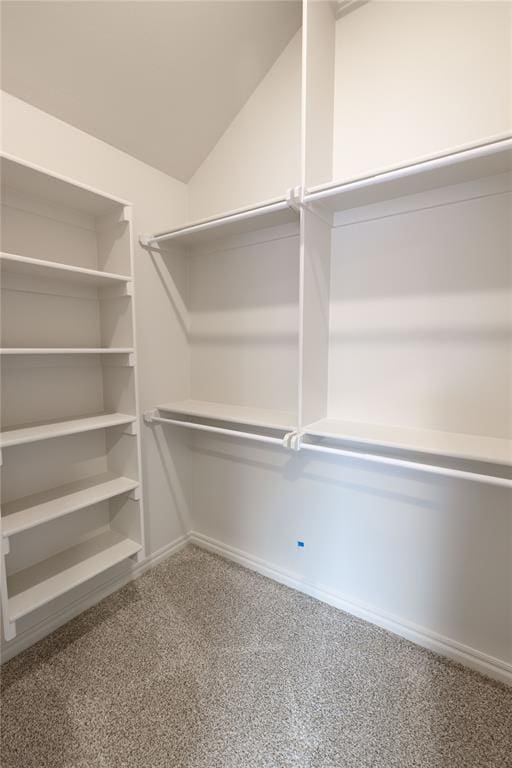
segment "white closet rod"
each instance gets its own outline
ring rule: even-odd
[[[354,191],[384,182],[396,181],[409,176],[447,168],[451,166],[473,160],[478,160],[501,153],[509,152],[512,148],[512,138],[508,136],[502,139],[489,143],[439,156],[434,158],[423,160],[393,169],[385,170],[369,176],[340,183],[333,183],[310,189],[306,191],[305,200],[310,202],[332,197],[337,193]]]
[[[184,427],[192,429],[237,437],[241,437],[245,439],[267,443],[276,444],[283,446],[283,438],[274,437],[233,430],[181,420],[164,418],[150,415],[145,417],[146,423],[161,423]]]
[[[303,442],[298,432],[289,433],[283,438],[274,437],[227,429],[183,420],[163,418],[149,412],[144,415],[146,423],[156,423],[169,424],[195,430],[221,434],[266,443],[275,444],[290,448],[296,452],[303,450],[313,452],[342,456],[359,460],[399,467],[423,472],[474,481],[504,487],[512,488],[512,479],[482,474],[451,468],[366,453]]]
[[[300,449],[308,451],[344,456],[350,458],[416,470],[419,471],[491,484],[504,487],[512,487],[512,479],[503,478],[489,475],[474,473],[467,471],[416,462],[395,458],[382,456],[319,445],[301,442]]]
[[[245,208],[214,218],[204,220],[188,226],[151,235],[144,235],[141,239],[142,245],[148,245],[152,243],[156,243],[217,228],[226,224],[233,223],[256,217],[262,215],[286,210],[291,207],[290,201],[283,198],[279,198],[274,201],[268,202],[256,207]]]

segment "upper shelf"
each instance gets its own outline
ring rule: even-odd
[[[8,154],[3,153],[0,157],[1,167],[2,185],[21,191],[32,196],[42,198],[47,202],[59,204],[96,216],[100,216],[111,213],[121,207],[130,206],[129,202],[112,196],[71,180]]]
[[[159,411],[195,418],[234,423],[269,429],[274,429],[286,431],[293,430],[296,419],[291,413],[214,402],[193,400],[183,400],[156,406]]]
[[[172,240],[176,241],[183,245],[197,246],[211,241],[213,237],[221,238],[288,223],[297,222],[299,214],[295,204],[295,199],[291,193],[288,197],[279,198],[264,202],[257,206],[243,208],[215,217],[198,221],[182,227],[151,235],[142,235],[139,240],[143,246],[150,248],[164,242]]]
[[[131,281],[131,276],[105,272],[62,263],[49,261],[8,253],[0,253],[0,264],[3,272],[26,275],[26,276],[57,280],[74,284],[83,284],[100,287],[126,283]]]
[[[377,424],[370,424],[355,422],[349,422],[332,418],[324,418],[305,427],[303,431],[306,435],[385,448],[418,452],[458,459],[480,461],[497,464],[512,465],[512,441],[491,437],[448,432],[437,430],[417,429]]]
[[[506,138],[494,142],[434,157],[410,164],[386,170],[367,176],[336,183],[332,182],[309,189],[303,198],[305,202],[320,202],[334,212],[345,210],[386,200],[427,191],[445,186],[472,181],[484,177],[509,172],[512,168],[512,138]]]

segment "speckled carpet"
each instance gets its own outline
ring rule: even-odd
[[[512,690],[451,663],[375,627],[196,548],[188,547],[3,666],[2,768],[506,768],[512,765]]]

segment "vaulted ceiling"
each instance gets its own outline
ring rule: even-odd
[[[291,0],[171,1],[162,0],[36,1],[3,0],[2,5],[2,89],[183,181],[189,180],[302,23],[300,3]]]

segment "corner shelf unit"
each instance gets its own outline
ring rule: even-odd
[[[506,138],[338,184],[328,184],[307,190],[299,204],[302,244],[299,313],[300,333],[299,414],[261,409],[255,396],[249,406],[194,398],[158,405],[146,420],[244,437],[280,442],[286,447],[368,460],[512,488],[512,440],[501,431],[506,384],[499,389],[501,399],[492,420],[476,419],[477,406],[491,389],[491,380],[507,362],[506,340],[512,333],[506,314],[506,301],[498,301],[497,324],[502,331],[495,342],[484,297],[471,293],[471,307],[465,305],[464,264],[470,259],[473,273],[494,269],[498,286],[507,256],[507,207],[511,194],[512,139]],[[240,223],[234,213],[157,235],[140,238],[150,249],[167,241],[194,243],[206,252],[213,232],[212,252],[218,257],[223,236],[234,222],[254,234],[262,207],[245,212]],[[229,277],[234,263],[215,262],[219,282],[211,284],[210,301],[205,308],[202,333],[208,340],[208,328],[220,328],[224,309],[216,303],[217,287]],[[462,376],[457,398],[469,402],[475,427],[472,433],[466,407],[459,407],[448,387],[449,379]],[[473,385],[468,372],[488,364],[490,344],[492,365],[482,390]],[[417,368],[433,371],[433,379],[417,394],[409,373]],[[386,276],[390,272],[404,278],[397,288],[398,315],[394,315],[388,298],[395,288]],[[426,239],[413,239],[415,227],[439,232],[431,254]],[[444,386],[442,407],[430,398],[437,377]],[[484,255],[479,246],[483,233],[494,230],[494,240]],[[399,247],[402,230],[415,242],[417,253]],[[460,228],[465,223],[476,245],[460,242]],[[443,348],[443,334],[455,344],[448,357]],[[287,433],[280,439],[268,438],[268,429]],[[451,303],[450,292],[459,286],[463,294]],[[388,401],[382,403],[377,395],[383,383]],[[460,317],[460,302],[464,305],[462,317],[472,318],[467,329]],[[438,260],[445,249],[455,263]],[[408,417],[399,418],[403,402],[408,404]],[[208,389],[207,365],[199,368]],[[192,282],[201,278],[191,263]],[[379,335],[383,335],[386,354],[381,353]],[[368,226],[376,229],[373,239],[367,237]],[[458,344],[457,334],[472,341]],[[408,342],[409,328],[417,343]],[[205,287],[199,297],[204,301],[208,293]],[[192,300],[191,314],[198,309]],[[446,325],[435,325],[440,317]]]
[[[16,636],[16,623],[50,601],[74,599],[71,591],[110,568],[134,558],[144,558],[144,533],[140,467],[139,416],[136,371],[131,214],[130,204],[7,156],[2,156],[2,216],[3,250],[0,255],[2,278],[2,424],[0,446],[2,459],[1,592],[4,637],[9,640]]]

